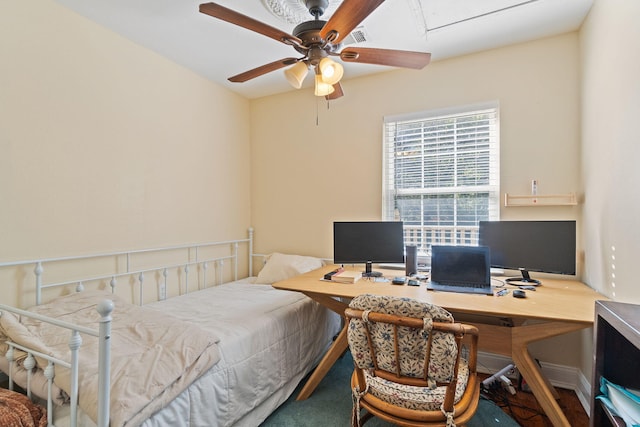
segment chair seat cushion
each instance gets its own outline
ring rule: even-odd
[[[373,376],[365,370],[365,379],[368,386],[368,392],[375,397],[391,404],[413,410],[432,411],[439,411],[443,402],[446,389],[443,385],[433,389],[426,387],[419,387],[399,384],[377,377]],[[458,371],[458,378],[456,388],[454,404],[460,400],[466,388],[469,377],[469,369],[466,361],[461,358]],[[366,395],[362,398],[366,401]]]

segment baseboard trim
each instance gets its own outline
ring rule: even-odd
[[[588,416],[590,414],[590,405],[591,401],[592,385],[587,377],[585,377],[583,373],[579,370],[578,379],[578,385],[574,390],[583,407]]]
[[[591,385],[589,379],[578,369],[574,367],[544,362],[540,362],[542,372],[553,386],[566,389],[573,390],[576,394],[581,404],[587,415],[590,415],[590,405]],[[510,358],[490,353],[482,352],[478,352],[478,372],[485,374],[492,374],[500,370],[512,362]],[[517,380],[517,374],[509,376],[511,380]]]

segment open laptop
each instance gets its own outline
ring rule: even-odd
[[[427,285],[427,289],[441,291],[492,295],[490,271],[490,255],[489,248],[485,246],[432,246],[431,267],[431,280]]]

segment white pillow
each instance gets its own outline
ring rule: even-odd
[[[257,277],[256,283],[263,284],[271,284],[275,282],[287,279],[319,268],[323,266],[322,260],[318,258],[306,256],[284,254],[276,252],[268,255],[266,263],[259,273]]]

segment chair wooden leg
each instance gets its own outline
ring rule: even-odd
[[[362,427],[367,421],[373,417],[373,414],[366,412],[365,414],[361,416],[361,423],[360,427]]]

